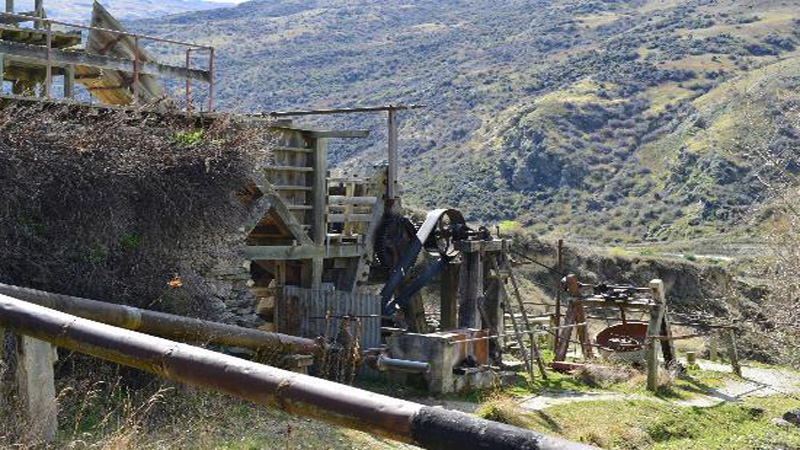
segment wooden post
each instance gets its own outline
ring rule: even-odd
[[[4,55],[0,53],[0,95],[4,94],[5,92],[4,86],[5,76],[5,62]]]
[[[64,98],[74,98],[75,76],[75,65],[69,65],[65,67],[64,82]]]
[[[442,330],[448,330],[455,329],[458,324],[458,289],[461,264],[452,262],[445,265],[442,272],[440,288],[441,308],[441,315],[440,322]]]
[[[557,272],[555,275],[555,286],[556,290],[555,303],[555,308],[554,325],[556,328],[560,326],[561,322],[561,301],[562,291],[561,280],[563,268],[563,239],[559,239],[557,246]],[[558,344],[558,334],[552,338],[554,352]]]
[[[317,246],[325,245],[327,234],[326,217],[328,212],[327,203],[328,190],[327,183],[327,147],[325,138],[317,138],[315,142],[315,146],[313,166],[314,170],[313,175],[313,223],[312,227],[313,233],[313,241]]]
[[[740,377],[742,376],[741,368],[739,363],[737,346],[735,332],[733,329],[730,329],[727,336],[728,340],[729,351],[728,351],[731,364],[734,374]]]
[[[575,324],[585,323],[582,325],[577,327],[577,334],[581,347],[582,354],[584,359],[589,359],[593,358],[593,353],[589,337],[588,329],[588,325],[585,324],[586,321],[584,310],[584,305],[579,301],[573,303],[572,307],[575,309],[574,316]]]
[[[51,344],[26,336],[18,335],[17,340],[17,384],[27,426],[28,440],[32,442],[51,442],[55,439],[57,430],[57,406],[55,394],[54,374],[53,365],[55,361],[55,350]]]
[[[387,129],[388,151],[388,164],[387,191],[386,195],[388,199],[394,199],[397,195],[397,183],[398,161],[398,132],[397,113],[395,109],[389,108],[387,116]]]
[[[707,342],[708,342],[709,350],[709,359],[712,361],[717,361],[718,357],[717,342],[717,336],[713,335],[711,336],[710,336]]]
[[[465,258],[464,272],[465,284],[465,290],[459,310],[459,327],[477,329],[481,327],[481,321],[478,309],[478,305],[479,297],[483,295],[483,283],[482,252],[467,252],[462,254]]]
[[[655,303],[650,312],[651,315],[647,330],[647,349],[646,353],[647,371],[647,389],[652,392],[656,392],[658,388],[659,354],[660,340],[648,337],[651,336],[658,336],[660,332],[662,323],[664,319],[664,305],[665,297],[663,280],[654,280],[650,282],[652,298]]]

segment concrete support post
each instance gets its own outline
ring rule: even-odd
[[[476,329],[481,328],[481,318],[478,310],[479,300],[483,295],[483,273],[482,252],[470,252],[468,253],[462,253],[465,259],[462,276],[465,280],[464,283],[465,290],[459,310],[459,327]]]
[[[51,442],[55,439],[57,431],[57,406],[55,394],[54,374],[53,365],[55,361],[55,349],[51,344],[26,336],[17,336],[17,384],[25,418],[28,426],[28,440],[32,442]]]
[[[441,301],[441,315],[440,322],[442,330],[448,330],[455,329],[458,325],[458,304],[459,278],[461,263],[449,263],[444,266],[441,277],[440,293]]]
[[[652,298],[655,303],[650,312],[650,320],[648,326],[646,340],[648,344],[646,356],[647,368],[647,389],[652,392],[656,391],[658,387],[660,340],[649,337],[652,336],[659,336],[661,329],[661,325],[664,319],[665,309],[665,298],[664,285],[662,280],[653,280],[650,284]]]

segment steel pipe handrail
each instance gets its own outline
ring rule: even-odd
[[[15,286],[0,284],[0,295],[5,295],[73,315],[115,326],[145,333],[178,340],[246,348],[257,350],[272,350],[289,354],[314,354],[318,347],[317,342],[312,339],[209,321],[111,303],[64,295]]]
[[[434,450],[454,449],[535,450],[584,450],[592,447],[481,419],[459,412],[419,404],[366,391],[333,382],[283,370],[212,351],[95,322],[0,294],[0,326],[61,347],[143,370],[183,383],[208,388],[293,414],[300,415]]]

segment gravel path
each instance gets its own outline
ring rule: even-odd
[[[545,392],[539,395],[522,399],[519,404],[525,409],[532,411],[542,410],[557,405],[585,401],[644,400],[670,402],[683,406],[710,407],[725,402],[735,402],[749,396],[767,396],[779,394],[790,395],[800,398],[800,373],[783,370],[742,366],[742,379],[726,379],[723,388],[707,388],[704,394],[698,394],[689,400],[669,400],[646,395],[602,392],[585,392],[561,391]],[[701,360],[697,363],[702,370],[726,373],[733,373],[730,365]]]

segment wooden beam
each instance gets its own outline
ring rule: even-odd
[[[70,65],[65,68],[64,83],[64,98],[74,98],[75,78],[75,66]]]
[[[661,329],[661,325],[664,319],[665,307],[665,294],[663,281],[658,279],[650,282],[650,287],[655,304],[652,308],[647,331],[647,336],[658,336]],[[656,339],[647,339],[646,361],[647,365],[647,389],[652,392],[656,392],[658,388],[659,360],[659,354],[660,340]]]
[[[28,426],[26,430],[27,438],[30,442],[51,442],[55,439],[57,431],[57,403],[55,394],[54,373],[53,365],[55,361],[55,347],[48,343],[31,337],[19,335],[16,337],[17,343],[17,384],[20,398],[23,408],[23,414]]]
[[[377,197],[351,197],[339,195],[333,195],[328,197],[328,200],[331,205],[356,205],[369,206],[373,205],[377,203]]]
[[[440,321],[442,330],[449,330],[457,328],[458,324],[458,316],[459,278],[461,263],[448,262],[444,265],[441,277],[440,289],[441,313]]]
[[[737,345],[736,341],[735,332],[732,328],[728,332],[727,338],[729,350],[728,351],[731,364],[733,372],[738,376],[742,377],[741,367],[739,362]]]
[[[315,151],[313,155],[313,168],[314,172],[313,183],[313,203],[314,207],[313,216],[312,229],[314,241],[317,245],[324,245],[327,234],[327,224],[326,219],[327,207],[326,200],[328,195],[327,178],[327,150],[326,139],[315,139]]]
[[[327,246],[308,245],[288,246],[246,246],[242,251],[243,257],[249,260],[311,260],[317,258],[355,258],[360,256],[362,251],[362,246],[355,244]]]
[[[310,136],[314,138],[365,138],[369,137],[369,130],[343,130],[335,131],[313,131],[309,132]]]
[[[133,61],[81,52],[67,51],[55,49],[51,49],[52,64],[57,66],[76,65],[92,67],[101,69],[133,73]],[[139,73],[143,75],[150,75],[163,78],[188,79],[210,82],[210,75],[208,71],[180,67],[151,62],[140,62]],[[44,65],[47,59],[47,51],[46,47],[23,44],[4,40],[0,42],[0,53],[6,54],[7,58],[15,61],[32,62]]]
[[[289,209],[284,200],[276,193],[267,191],[265,194],[265,198],[270,202],[270,209],[274,211],[300,244],[308,245],[312,245],[312,242],[303,228],[294,215]]]
[[[327,219],[329,223],[361,222],[370,222],[372,219],[372,214],[328,214]]]

